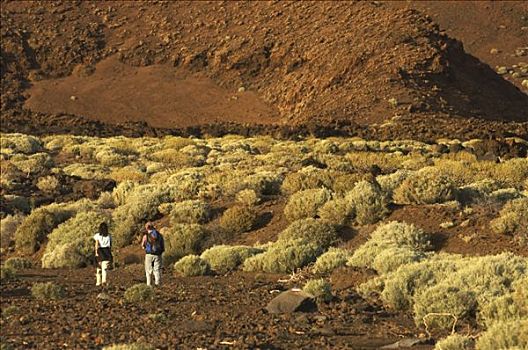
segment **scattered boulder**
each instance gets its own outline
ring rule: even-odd
[[[297,312],[308,312],[316,310],[316,305],[314,299],[312,295],[301,290],[291,289],[280,294],[269,302],[265,309],[272,314],[277,314]]]

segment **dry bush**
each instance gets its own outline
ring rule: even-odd
[[[43,192],[52,193],[57,190],[60,185],[60,183],[58,179],[54,176],[47,176],[39,178],[36,187]]]
[[[518,234],[528,236],[528,197],[521,198],[515,199],[505,204],[501,210],[498,218],[491,221],[490,225],[493,231],[500,234]]]
[[[509,349],[524,349],[528,348],[528,320],[526,317],[525,319],[505,322],[497,322],[490,326],[476,341],[476,350],[486,350]]]
[[[246,206],[236,205],[225,211],[220,219],[220,226],[224,232],[228,233],[229,235],[241,233],[250,231],[253,227],[255,223],[257,218],[257,214],[254,208]]]
[[[80,267],[89,265],[94,257],[93,241],[92,237],[97,231],[100,223],[104,222],[108,223],[108,218],[100,213],[96,212],[81,212],[65,222],[61,224],[48,235],[48,242],[42,260],[42,268]]]
[[[420,170],[412,174],[402,182],[402,183],[394,192],[394,202],[401,204],[432,204],[445,202],[454,199],[454,184],[450,179],[435,168],[428,167]]]
[[[179,260],[174,264],[174,268],[175,272],[185,277],[207,275],[210,271],[210,267],[208,263],[203,259],[196,255],[187,255]]]
[[[96,201],[96,204],[99,208],[104,209],[115,209],[116,205],[114,201],[114,199],[112,195],[112,192],[102,192],[99,197]]]
[[[112,213],[113,229],[113,235],[115,239],[115,247],[122,247],[130,243],[134,235],[140,230],[143,223],[155,217],[158,213],[158,206],[162,203],[170,201],[170,188],[166,186],[141,185],[134,188],[130,194],[126,198],[126,203],[116,208]]]
[[[45,172],[52,168],[54,164],[50,156],[46,153],[37,153],[31,155],[17,154],[10,158],[10,162],[16,166],[19,170],[26,174],[37,174]]]
[[[196,157],[192,155],[177,150],[171,149],[166,149],[152,153],[149,157],[150,160],[163,163],[170,164],[179,168],[184,168],[202,166],[205,162],[205,157]]]
[[[14,279],[16,277],[17,271],[16,269],[10,266],[1,266],[0,269],[0,279],[3,283],[5,281]]]
[[[5,262],[4,266],[6,267],[10,267],[16,270],[32,268],[32,264],[30,260],[25,258],[19,257],[12,257],[8,259]]]
[[[300,171],[293,173],[289,173],[285,178],[282,184],[281,189],[282,193],[287,194],[292,194],[304,190],[324,187],[328,188],[332,188],[333,178],[330,172],[309,166],[301,169]]]
[[[308,241],[301,239],[296,239],[292,240],[280,240],[270,246],[266,252],[256,255],[245,260],[243,266],[243,270],[253,272],[259,271],[273,273],[292,273],[297,269],[303,267],[312,262],[323,252],[322,248],[312,241]]]
[[[314,279],[307,281],[303,288],[303,291],[314,296],[316,300],[327,302],[331,301],[333,297],[330,283],[321,278],[322,279]]]
[[[335,176],[332,186],[332,191],[336,193],[337,196],[343,196],[354,188],[354,187],[363,177],[363,175],[358,173],[345,173],[343,174],[339,174]]]
[[[33,136],[20,134],[16,133],[17,134],[2,134],[0,138],[0,147],[4,153],[6,148],[7,149],[14,153],[33,154],[42,151],[43,147],[41,140],[38,138]]]
[[[246,189],[237,193],[236,197],[236,201],[242,205],[245,206],[253,206],[259,204],[260,200],[260,199],[259,195],[255,192],[255,190],[250,189]]]
[[[94,164],[88,164],[74,163],[67,166],[63,169],[64,173],[70,176],[77,176],[83,179],[92,180],[92,179],[101,180],[108,178],[109,173],[109,169],[105,166]]]
[[[330,191],[326,189],[308,189],[293,194],[289,199],[287,204],[284,209],[285,216],[290,222],[301,219],[308,218],[313,218],[317,216],[318,209],[323,206],[326,202],[330,200],[332,196]]]
[[[163,148],[168,149],[179,150],[187,146],[194,145],[195,145],[195,141],[193,139],[174,136],[165,136],[162,140],[162,142]]]
[[[97,150],[94,155],[95,160],[100,164],[104,166],[111,167],[122,167],[128,165],[130,161],[128,156],[121,154],[114,149],[107,147],[103,147]]]
[[[136,303],[149,302],[155,299],[155,292],[152,287],[142,283],[140,283],[132,286],[127,289],[124,294],[124,298],[126,302],[131,303]]]
[[[31,288],[31,292],[32,296],[36,299],[43,300],[55,300],[62,299],[65,295],[64,289],[63,287],[52,282],[47,282],[45,283],[35,283]]]
[[[58,223],[57,222],[54,214],[46,209],[37,209],[24,219],[24,221],[17,227],[14,237],[16,250],[24,254],[32,254],[39,249],[40,244]]]
[[[352,204],[355,210],[356,218],[355,218],[358,224],[362,225],[375,223],[380,220],[388,214],[387,201],[386,195],[382,191],[379,185],[368,182],[363,180],[357,183],[352,191],[347,194],[345,198]]]
[[[3,250],[8,248],[13,240],[17,229],[21,224],[24,220],[25,216],[18,214],[14,215],[8,215],[0,220],[0,245]]]
[[[326,252],[318,257],[313,267],[312,271],[317,274],[328,274],[338,267],[345,266],[347,261],[349,257],[349,253],[347,250],[333,247],[332,247]]]
[[[7,160],[0,158],[0,185],[4,188],[9,190],[17,186],[26,176],[26,175],[11,162]]]
[[[522,196],[521,192],[515,188],[503,188],[492,192],[492,193],[489,194],[490,201],[491,200],[495,202],[504,202],[509,201]]]
[[[137,185],[138,184],[132,181],[124,181],[120,183],[113,189],[112,194],[115,204],[119,206],[125,204],[127,200],[127,197],[131,194],[133,190]]]
[[[374,268],[378,273],[382,274],[391,272],[397,270],[400,266],[423,260],[426,256],[424,253],[408,247],[392,247],[386,249],[382,251],[377,255],[372,263],[372,268]]]
[[[197,196],[201,189],[206,185],[203,171],[196,169],[185,169],[177,172],[160,182],[154,180],[155,174],[151,178],[151,182],[162,184],[165,186],[171,186],[171,193],[174,200],[178,201],[191,199]]]
[[[468,350],[472,349],[473,341],[470,337],[461,335],[455,333],[437,342],[435,346],[434,350]]]
[[[196,223],[197,224],[201,224],[205,223],[210,220],[211,216],[211,210],[209,204],[204,201],[200,200],[189,200],[181,202],[172,204],[172,210],[170,214],[170,218],[171,224],[185,223],[190,224]]]
[[[262,249],[245,246],[238,246],[218,245],[204,251],[201,255],[202,259],[208,262],[212,271],[218,274],[225,274],[236,269],[240,265],[247,259],[250,257],[263,252]]]
[[[162,234],[164,235],[165,243],[165,248],[164,259],[166,264],[172,264],[184,256],[191,254],[197,254],[201,249],[203,242],[206,237],[206,233],[202,226],[197,224],[176,224],[171,227],[163,230]]]
[[[448,284],[440,284],[424,290],[414,297],[414,307],[413,307],[415,323],[422,326],[424,316],[433,313],[446,313],[451,315],[430,315],[427,319],[427,323],[430,329],[434,328],[451,329],[455,321],[452,316],[453,315],[459,320],[466,319],[476,312],[477,303],[474,294],[470,291],[457,288]]]
[[[457,191],[457,198],[463,203],[472,203],[484,200],[493,192],[499,189],[500,185],[497,181],[490,179],[483,179],[461,187]]]
[[[310,218],[306,219],[303,219],[292,222],[285,230],[280,233],[278,237],[279,241],[287,241],[299,239],[315,243],[318,246],[325,250],[338,241],[338,236],[334,227],[319,220]]]
[[[412,174],[413,171],[402,169],[387,175],[381,175],[376,177],[376,180],[380,186],[383,192],[390,198],[392,198],[394,190],[400,186],[402,182]]]
[[[112,170],[109,177],[117,182],[117,183],[121,183],[127,181],[131,181],[135,183],[144,183],[148,182],[148,175],[144,172],[139,169],[135,166],[128,166],[120,167]]]
[[[351,224],[355,217],[355,208],[351,202],[346,198],[337,198],[328,201],[322,206],[318,209],[318,215],[321,220],[329,224],[342,226]]]

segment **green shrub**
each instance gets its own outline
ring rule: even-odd
[[[313,267],[313,272],[317,274],[326,274],[331,273],[335,269],[342,266],[345,266],[347,261],[349,257],[349,252],[343,249],[331,247],[327,252],[318,257]]]
[[[8,215],[0,220],[0,246],[3,250],[8,248],[13,240],[16,231],[18,227],[22,223],[24,219],[24,215],[20,215]]]
[[[520,320],[503,322],[497,322],[490,326],[487,331],[481,334],[476,343],[476,350],[490,350],[515,348],[526,349],[528,346],[528,319],[524,319]]]
[[[152,287],[142,283],[140,283],[132,286],[127,289],[124,294],[124,298],[126,302],[131,303],[137,303],[148,302],[154,300],[155,295],[155,291]]]
[[[505,204],[500,213],[498,218],[494,219],[491,223],[491,227],[494,232],[501,234],[523,234],[528,236],[528,197],[515,199]]]
[[[115,149],[109,148],[104,148],[99,150],[94,154],[95,158],[101,165],[111,167],[122,167],[128,164],[129,160],[128,156],[118,153]]]
[[[3,265],[5,266],[0,267],[0,280],[3,281],[14,279],[16,276],[17,272],[15,268],[11,266],[7,266]]]
[[[4,152],[6,148],[15,153],[33,154],[42,151],[42,142],[37,137],[21,134],[16,133],[14,134],[2,134],[0,138],[0,146]]]
[[[205,275],[209,273],[210,267],[208,263],[203,259],[196,255],[188,255],[178,260],[174,265],[174,270],[179,274],[186,277],[192,276],[196,276]]]
[[[322,301],[327,302],[331,301],[333,297],[331,290],[331,286],[328,282],[321,278],[322,279],[314,279],[307,281],[303,288],[303,291],[314,296],[318,300]]]
[[[312,167],[306,167],[301,170],[295,173],[289,173],[285,178],[283,182],[281,187],[281,191],[285,194],[292,194],[304,190],[322,188],[320,187],[332,188],[332,183],[333,181],[332,176],[329,172]]]
[[[500,188],[500,183],[492,179],[484,179],[472,183],[468,185],[460,187],[457,191],[457,197],[461,202],[466,203],[471,203],[483,200],[487,197],[493,192]]]
[[[245,206],[252,206],[257,205],[260,201],[259,195],[257,194],[255,190],[250,189],[246,189],[237,193],[236,197],[236,201],[242,205]]]
[[[257,214],[254,208],[240,205],[235,205],[225,211],[220,219],[220,227],[226,232],[230,234],[234,234],[246,232],[250,231],[253,227],[255,223],[257,218]]]
[[[254,272],[258,271],[274,273],[292,273],[297,269],[303,267],[312,262],[323,252],[322,248],[312,241],[308,241],[301,239],[295,239],[293,240],[281,240],[271,245],[266,252],[256,255],[245,260],[243,267],[243,271],[250,271]]]
[[[20,308],[18,306],[14,305],[11,305],[6,307],[1,310],[2,317],[7,317],[15,315],[20,312]]]
[[[425,258],[425,254],[414,249],[406,247],[392,247],[384,250],[379,253],[374,259],[372,263],[372,268],[374,268],[378,273],[382,274],[390,272],[397,270],[400,266],[408,264],[419,261]]]
[[[323,221],[329,224],[336,225],[348,225],[352,222],[355,217],[355,208],[351,202],[345,198],[338,198],[331,200],[327,201],[323,206],[318,209],[318,215],[321,219]]]
[[[287,204],[284,209],[284,213],[287,219],[291,222],[300,219],[316,217],[318,209],[331,199],[331,193],[326,189],[308,189],[293,194],[289,199]]]
[[[280,233],[278,237],[280,241],[286,241],[298,239],[312,242],[319,246],[325,250],[330,246],[338,242],[338,234],[333,226],[312,218],[303,219],[292,222],[285,230]]]
[[[50,156],[46,153],[35,153],[37,154],[29,155],[17,154],[10,158],[10,162],[11,162],[19,169],[26,174],[38,174],[44,172],[53,167],[53,162]]]
[[[52,282],[47,282],[43,283],[36,283],[32,285],[31,292],[32,296],[36,299],[45,300],[57,300],[63,298],[65,294],[63,287]]]
[[[82,212],[55,228],[48,237],[48,242],[42,260],[42,268],[81,267],[89,265],[94,257],[94,242],[92,238],[97,231],[100,223],[104,222],[108,223],[108,218],[100,213],[96,212]]]
[[[332,186],[332,190],[336,193],[337,196],[343,196],[354,188],[354,187],[363,177],[363,175],[358,173],[346,173],[340,174],[335,176]]]
[[[171,213],[170,214],[170,219],[172,224],[184,223],[189,224],[201,224],[205,223],[210,219],[211,215],[211,211],[209,205],[205,202],[201,200],[189,200],[173,204]]]
[[[402,183],[394,192],[394,202],[401,204],[432,204],[445,202],[454,199],[454,183],[445,175],[435,168],[427,167],[420,170],[412,174],[402,182]]]
[[[377,267],[388,272],[404,263],[419,260],[421,255],[420,252],[430,249],[431,247],[429,235],[422,230],[417,228],[412,224],[394,221],[381,225],[372,233],[370,239],[364,244],[356,249],[346,264],[350,266],[357,266],[374,268],[374,262],[376,258],[386,250],[392,250],[393,253],[399,253],[394,257],[389,257],[385,254],[389,261],[378,261]]]
[[[98,180],[102,180],[108,177],[109,171],[107,167],[101,165],[95,164],[90,164],[74,163],[67,166],[63,169],[64,173],[71,176],[77,176],[83,179],[91,180],[94,179]]]
[[[183,257],[190,254],[196,254],[200,251],[206,235],[206,233],[202,226],[197,224],[177,224],[167,229],[163,230],[163,233],[165,241],[165,248],[164,259],[166,264],[172,264]]]
[[[54,214],[46,209],[37,209],[28,216],[25,219],[18,227],[15,233],[15,242],[16,250],[25,254],[32,254],[39,249],[40,244],[58,223]]]
[[[374,223],[382,219],[388,213],[387,200],[379,185],[363,180],[357,183],[352,191],[347,194],[345,198],[352,204],[355,209],[356,219],[357,223],[361,225],[370,224]]]
[[[14,268],[12,269],[18,270],[23,269],[27,269],[32,267],[32,265],[31,261],[25,258],[19,257],[13,257],[6,260],[4,266]]]
[[[449,283],[444,283],[429,288],[418,294],[414,298],[414,317],[416,325],[423,325],[424,321],[424,317],[428,316],[426,320],[429,329],[435,328],[452,329],[455,320],[451,315],[455,316],[459,320],[468,318],[476,311],[477,302],[473,292],[462,290],[449,285]],[[438,315],[445,313],[450,315]]]
[[[42,191],[48,193],[52,193],[57,190],[60,185],[59,181],[56,177],[52,176],[50,176],[40,177],[37,183],[37,188]]]
[[[434,350],[468,350],[472,349],[473,342],[470,337],[457,334],[453,334],[437,342],[435,346]]]
[[[255,248],[247,246],[238,246],[218,245],[208,249],[201,254],[201,258],[207,262],[210,266],[212,271],[218,274],[225,274],[236,269],[240,265],[247,259],[250,257],[263,252],[262,249]]]
[[[382,191],[390,198],[392,198],[394,190],[400,186],[404,180],[412,174],[412,171],[402,169],[390,174],[377,176],[376,179],[380,186]]]
[[[135,183],[144,183],[148,182],[148,176],[146,172],[140,169],[135,166],[130,165],[128,166],[114,168],[109,175],[109,177],[119,183],[126,181],[131,181]]]
[[[137,183],[130,181],[124,181],[120,183],[113,189],[112,194],[115,204],[119,206],[125,204],[127,201],[128,196],[133,192],[133,190],[137,185]]]
[[[155,350],[155,347],[152,346],[147,344],[141,343],[133,343],[129,344],[117,344],[109,346],[104,347],[103,350]]]

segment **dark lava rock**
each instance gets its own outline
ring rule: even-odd
[[[268,303],[266,309],[269,313],[274,314],[289,313],[301,311],[302,312],[307,312],[314,311],[316,307],[313,296],[309,294],[299,290],[288,290],[280,294]]]
[[[88,198],[93,200],[98,198],[101,192],[111,191],[116,185],[115,181],[106,179],[104,180],[81,180],[73,185],[73,193],[79,193]]]

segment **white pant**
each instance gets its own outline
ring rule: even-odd
[[[145,265],[146,281],[147,285],[151,286],[151,277],[154,273],[155,286],[159,286],[161,282],[161,272],[162,260],[161,255],[147,254],[145,256]]]
[[[96,276],[96,285],[98,286],[102,284],[106,284],[107,280],[107,272],[109,265],[110,261],[102,261],[100,265],[100,268],[99,266],[97,267]]]

